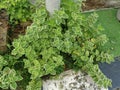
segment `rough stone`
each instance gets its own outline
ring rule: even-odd
[[[120,7],[120,0],[106,0],[105,5],[108,7]]]
[[[120,9],[118,9],[117,14],[117,18],[120,23]]]
[[[76,72],[72,70],[67,70],[69,71],[66,71],[59,75],[61,76],[57,77],[59,78],[57,79],[44,80],[43,83],[43,90],[109,90],[107,89],[98,87],[94,82],[91,77],[84,73],[79,72],[81,71],[77,72]]]
[[[50,14],[51,16],[53,14],[55,10],[59,10],[60,6],[60,4],[61,0],[45,0],[46,8]]]

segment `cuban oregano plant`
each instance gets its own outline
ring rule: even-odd
[[[30,4],[28,0],[1,0],[0,3],[0,8],[2,8],[6,9],[8,14],[10,18],[10,23],[14,23],[17,24],[19,22],[25,22],[32,19],[31,17],[34,11],[35,11],[35,7],[31,4]]]
[[[22,76],[21,76],[20,72],[19,72],[12,67],[10,67],[14,64],[9,63],[13,60],[12,58],[10,62],[9,59],[7,57],[5,58],[2,56],[0,56],[0,88],[5,89],[15,90],[17,87],[17,82],[21,80],[22,80]],[[9,57],[10,59],[10,56]]]
[[[35,14],[33,15],[34,17],[32,25],[27,28],[26,33],[25,35],[22,35],[12,43],[13,47],[10,57],[12,57],[13,62],[9,66],[10,62],[6,63],[6,62],[2,63],[0,63],[0,65],[4,65],[1,72],[4,72],[4,67],[10,68],[15,72],[16,68],[11,66],[14,66],[16,62],[23,62],[23,63],[19,63],[19,65],[24,63],[24,68],[22,66],[22,71],[17,71],[20,73],[25,70],[27,70],[30,75],[30,80],[29,84],[26,88],[26,90],[39,90],[42,85],[42,80],[44,76],[53,76],[64,71],[64,70],[71,69],[77,69],[85,72],[90,75],[93,79],[99,86],[106,87],[111,86],[111,80],[106,77],[101,71],[99,68],[98,64],[101,62],[105,62],[109,63],[113,61],[113,56],[106,51],[104,51],[100,48],[106,43],[108,39],[105,34],[101,33],[103,29],[101,25],[96,24],[98,15],[94,13],[88,16],[85,16],[79,9],[82,3],[78,1],[77,3],[72,0],[62,0],[61,2],[61,6],[60,10],[56,11],[55,12],[52,16],[49,16],[49,14],[45,7],[46,6],[43,6],[39,9],[37,9]],[[0,87],[3,88],[3,86],[0,82]],[[6,87],[10,86],[11,84],[10,82]],[[7,58],[2,58],[4,59],[7,61]],[[13,82],[17,81],[15,78]],[[27,78],[23,78],[23,80],[25,79]]]

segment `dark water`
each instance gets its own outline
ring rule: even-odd
[[[115,58],[115,62],[114,62],[110,64],[103,63],[99,65],[102,71],[106,76],[112,80],[112,88],[109,88],[109,90],[120,90],[120,58]]]

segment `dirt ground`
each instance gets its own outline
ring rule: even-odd
[[[3,9],[1,10],[0,11],[0,53],[4,53],[7,49],[7,43],[10,43],[14,40],[12,39],[19,38],[17,37],[21,34],[25,34],[25,29],[26,31],[27,26],[31,25],[31,22],[29,21],[25,23],[21,23],[15,26],[13,26],[7,23],[10,23],[8,22],[9,18],[9,16],[8,16],[6,11]]]
[[[6,13],[5,10],[0,10],[0,53],[3,52],[5,52],[7,48],[6,49],[7,43],[7,37],[8,23],[8,18]]]
[[[96,9],[105,8],[105,6],[106,8],[105,3],[101,2],[93,2],[93,0],[86,0],[88,1],[84,2],[84,6],[82,7],[83,11],[91,10],[92,9]]]
[[[30,21],[26,21],[28,22],[18,24],[14,27],[9,26],[9,30],[8,34],[10,42],[11,40],[12,42],[14,38],[19,38],[17,37],[21,34],[24,35],[25,33],[25,29],[26,31],[27,26],[30,26],[32,22]]]

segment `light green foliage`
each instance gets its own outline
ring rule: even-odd
[[[29,86],[26,87],[26,90],[40,90],[40,89],[42,85],[42,80],[40,78],[36,78],[36,79],[31,80],[31,82],[29,82]]]
[[[43,6],[45,6],[45,0],[28,0],[29,2],[37,8],[39,8]]]
[[[57,74],[55,69],[61,65],[63,65],[64,64],[63,59],[64,58],[60,55],[60,51],[53,46],[53,42],[55,38],[56,39],[62,36],[61,31],[60,32],[61,28],[60,26],[57,27],[60,27],[52,30],[52,26],[51,29],[48,27],[48,23],[52,20],[45,21],[45,18],[47,18],[47,13],[45,9],[43,8],[42,8],[36,12],[35,16],[34,23],[28,28],[25,36],[20,36],[19,39],[18,39],[13,42],[13,46],[15,47],[13,51],[12,50],[12,55],[16,55],[17,58],[21,58],[24,54],[26,58],[24,59],[25,67],[26,69],[27,67],[29,72],[31,75],[31,80],[32,78],[30,85],[35,82],[37,83],[42,82],[40,80],[38,81],[42,76],[50,74],[53,75]],[[36,87],[34,86],[27,86],[28,90],[32,90],[29,88]],[[40,87],[39,83],[37,87],[41,88]],[[32,85],[36,85],[38,84],[34,84]],[[37,90],[37,88],[35,89],[36,90]],[[37,77],[38,79],[36,79]],[[37,82],[35,81],[37,80]]]
[[[14,69],[12,69],[8,67],[8,63],[6,59],[4,57],[0,56],[0,71],[1,69],[0,74],[0,88],[5,89],[11,88],[9,89],[14,90],[16,90],[17,85],[16,81],[18,81],[22,80],[22,78],[20,74]]]
[[[22,80],[22,77],[13,69],[8,68],[10,67],[6,67],[3,69],[4,70],[0,72],[0,87],[4,89],[8,89],[10,87],[11,90],[16,90],[17,85],[16,81],[18,81]]]
[[[111,86],[111,80],[108,79],[100,70],[98,64],[100,62],[105,62],[109,63],[114,60],[112,56],[112,55],[105,51],[101,51],[100,47],[104,45],[107,41],[108,40],[106,36],[100,32],[103,30],[102,26],[98,25],[96,25],[97,18],[97,14],[93,13],[89,16],[87,17],[79,11],[79,7],[81,3],[76,3],[72,0],[62,0],[60,10],[54,12],[53,16],[49,16],[49,15],[44,6],[43,6],[39,9],[37,9],[35,14],[33,15],[34,17],[32,25],[27,28],[26,33],[25,35],[21,36],[12,43],[14,49],[12,50],[11,54],[12,54],[11,58],[15,59],[14,63],[11,63],[10,67],[19,61],[24,62],[24,66],[23,71],[27,69],[30,76],[30,80],[29,85],[25,88],[28,90],[39,90],[42,84],[42,77],[48,75],[58,75],[56,74],[63,72],[61,71],[67,68],[68,69],[78,69],[83,71],[87,73],[95,80],[98,85],[105,87]],[[15,84],[12,86],[16,86]],[[22,64],[21,62],[19,65]]]
[[[0,54],[0,70],[2,70],[3,66],[7,65],[8,64],[7,61],[4,60],[4,56],[3,58]]]
[[[11,24],[13,22],[17,23],[18,21],[22,22],[26,22],[27,20],[31,20],[31,16],[34,11],[35,7],[34,9],[34,6],[31,5],[28,0],[1,0],[0,3],[0,8],[5,8],[5,10],[6,8],[8,15],[9,13],[10,19]]]

